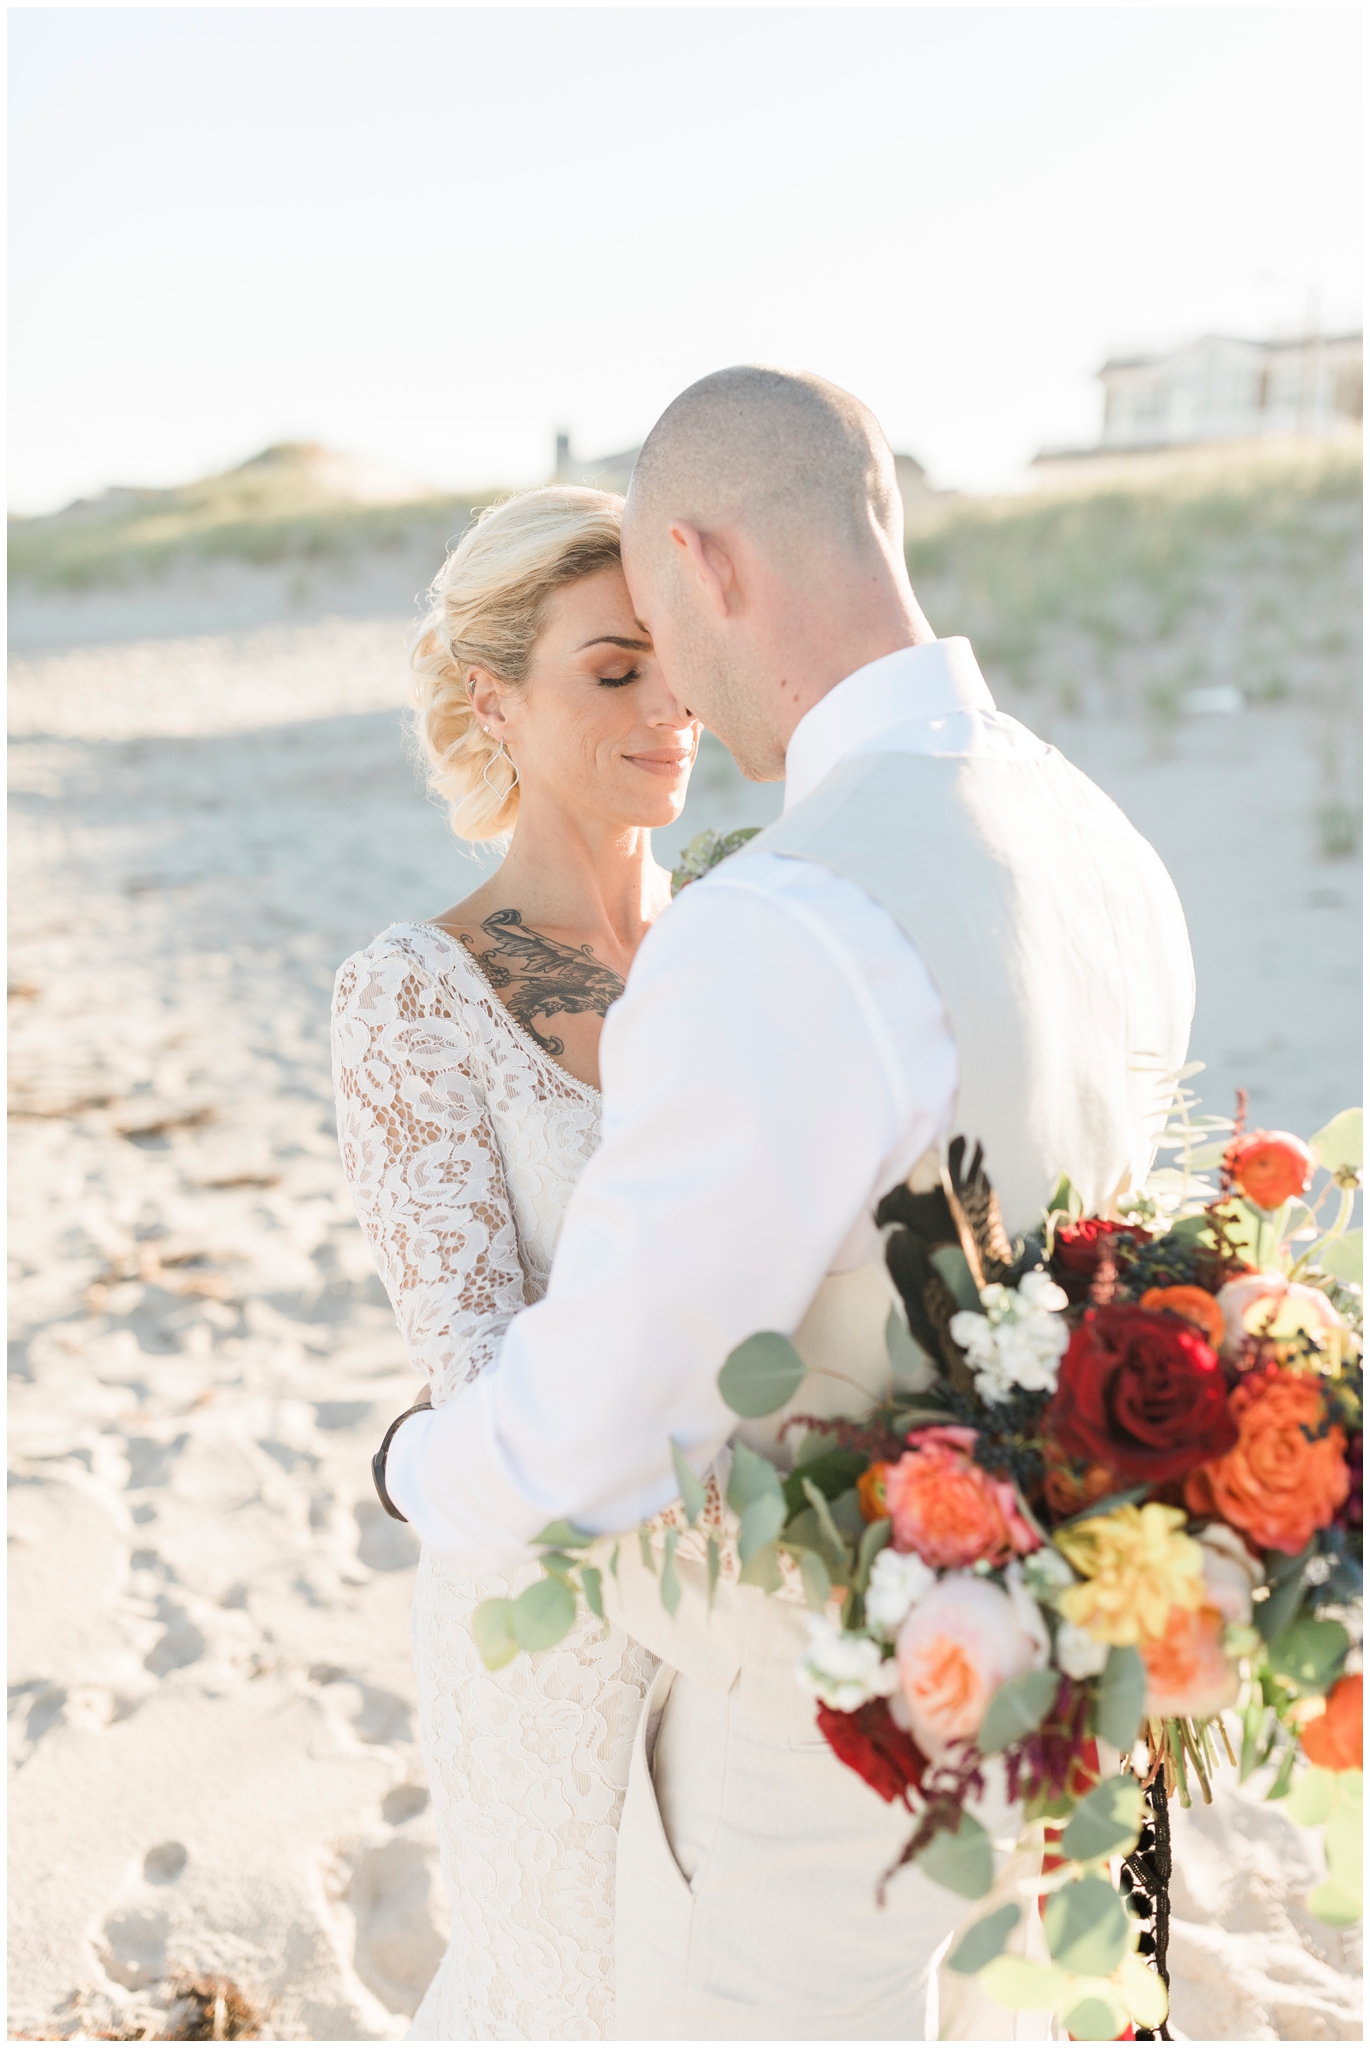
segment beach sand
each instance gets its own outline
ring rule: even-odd
[[[36,649],[16,659],[12,700],[15,853],[10,1006],[14,1090],[11,1507],[11,2030],[35,2035],[160,2030],[176,1983],[222,1976],[238,1986],[276,2039],[386,2039],[402,2035],[442,1951],[446,1913],[415,1731],[407,1630],[415,1545],[375,1504],[368,1458],[416,1386],[340,1178],[328,1078],[328,994],[338,961],[394,918],[432,914],[469,890],[479,871],[420,793],[401,742],[403,619],[307,618],[216,633]],[[1209,1104],[1226,1110],[1240,1081],[1259,1120],[1307,1132],[1360,1096],[1356,869],[1316,856],[1316,761],[1294,709],[1182,721],[1161,738],[1110,717],[1057,721],[1048,734],[1119,799],[1172,865],[1192,923],[1201,985],[1195,1047]],[[1321,1927],[1299,1902],[1318,1870],[1317,1844],[1251,1793],[1224,1786],[1213,1808],[1179,1816],[1172,1961],[1177,2039],[1359,2039],[1357,1937]],[[701,825],[762,821],[778,792],[749,786],[710,748],[670,850]]]

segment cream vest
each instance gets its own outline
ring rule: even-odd
[[[1186,930],[1177,894],[1159,858],[1111,800],[1054,749],[1043,753],[1005,758],[876,753],[841,763],[813,793],[734,856],[776,853],[815,860],[858,885],[883,906],[918,948],[945,1003],[958,1053],[959,1088],[951,1135],[980,1143],[1010,1237],[1037,1225],[1061,1174],[1068,1174],[1090,1213],[1104,1213],[1145,1179],[1187,1047],[1194,981]],[[879,1396],[888,1372],[884,1333],[890,1300],[882,1268],[826,1280],[794,1340],[809,1364],[834,1363]],[[831,1380],[805,1382],[793,1412],[844,1412],[839,1389]],[[745,1434],[769,1450],[784,1413],[772,1425]]]

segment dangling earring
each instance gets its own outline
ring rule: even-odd
[[[502,740],[496,755],[487,760],[483,772],[483,779],[494,795],[507,801],[507,797],[519,784],[519,774],[516,766],[507,752]],[[507,760],[513,771],[513,779],[508,792],[500,792],[490,780],[489,770],[495,761],[501,759]],[[483,730],[488,734],[489,728],[484,726]]]

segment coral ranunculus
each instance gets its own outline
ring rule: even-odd
[[[1329,1420],[1321,1382],[1316,1374],[1270,1365],[1246,1373],[1230,1396],[1230,1410],[1239,1436],[1234,1448],[1190,1474],[1185,1484],[1185,1501],[1195,1516],[1216,1516],[1246,1533],[1259,1548],[1293,1555],[1302,1550],[1316,1530],[1329,1524],[1350,1491],[1343,1428]]]
[[[963,1567],[985,1560],[995,1567],[1038,1548],[1041,1541],[1019,1513],[1012,1485],[995,1478],[971,1458],[977,1432],[959,1426],[935,1426],[910,1433],[909,1448],[896,1463],[884,1465],[884,1498],[892,1523],[892,1542],[898,1550],[915,1552],[928,1565],[942,1569]]]
[[[1216,1608],[1206,1604],[1196,1609],[1173,1607],[1163,1636],[1143,1641],[1139,1647],[1147,1675],[1145,1715],[1158,1719],[1173,1717],[1209,1717],[1234,1704],[1239,1692],[1239,1671],[1223,1651],[1224,1618]]]
[[[1182,1318],[1130,1305],[1110,1305],[1086,1312],[1062,1360],[1057,1391],[1045,1419],[1046,1432],[1070,1458],[1107,1466],[1123,1484],[1165,1482],[1230,1449],[1237,1439],[1221,1368],[1213,1348]]]
[[[1223,1313],[1214,1296],[1202,1288],[1188,1285],[1149,1289],[1141,1295],[1138,1305],[1144,1309],[1163,1312],[1167,1311],[1184,1319],[1197,1328],[1214,1350],[1221,1350],[1225,1336],[1225,1325]]]
[[[1303,1141],[1289,1133],[1259,1131],[1236,1138],[1226,1151],[1225,1164],[1237,1189],[1258,1207],[1270,1211],[1280,1208],[1285,1201],[1307,1190],[1313,1166],[1311,1153]]]
[[[915,1742],[936,1761],[954,1740],[976,1736],[990,1700],[1001,1683],[1045,1662],[1044,1642],[1023,1626],[1010,1595],[990,1581],[960,1572],[948,1574],[913,1608],[899,1631],[896,1647],[902,1702]]]
[[[1363,1766],[1363,1679],[1361,1674],[1345,1674],[1337,1681],[1328,1695],[1325,1713],[1301,1726],[1300,1741],[1311,1764],[1330,1771],[1362,1770]]]
[[[1149,1243],[1149,1233],[1141,1227],[1097,1218],[1091,1218],[1059,1228],[1055,1234],[1050,1262],[1051,1274],[1075,1305],[1087,1300],[1105,1247]]]

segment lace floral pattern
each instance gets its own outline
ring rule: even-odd
[[[433,925],[401,923],[345,962],[336,979],[333,1012],[333,1071],[344,1172],[414,1365],[428,1380],[434,1405],[441,1405],[495,1356],[509,1320],[544,1293],[557,1234],[571,1189],[598,1141],[599,1096],[548,1058],[510,1017],[461,943]]]
[[[410,2031],[410,2038],[436,2040],[599,2040],[612,2035],[615,1844],[636,1723],[657,1660],[623,1633],[584,1617],[563,1644],[492,1674],[483,1667],[469,1626],[482,1599],[515,1595],[538,1574],[534,1563],[512,1576],[423,1555],[412,1618],[421,1737],[439,1827],[452,1927],[449,1948]],[[599,1138],[599,1096],[551,1061],[504,1009],[461,944],[430,924],[395,925],[340,969],[334,997],[334,1077],[344,1171],[412,1360],[441,1405],[489,1363],[512,1316],[543,1294],[568,1195]]]

